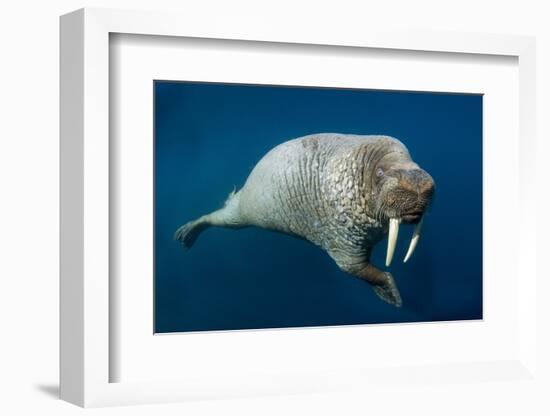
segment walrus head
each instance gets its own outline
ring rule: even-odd
[[[405,263],[413,253],[419,239],[424,216],[432,201],[435,190],[435,184],[431,176],[413,161],[405,146],[395,138],[383,137],[380,144],[376,150],[377,156],[369,170],[371,177],[371,193],[375,195],[373,209],[375,218],[379,221],[388,225],[388,242],[386,260],[386,266],[390,265],[393,257],[400,223],[415,224],[415,227],[408,251],[404,259]]]

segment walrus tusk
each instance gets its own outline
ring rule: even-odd
[[[420,237],[420,234],[423,222],[423,216],[415,227],[408,250],[404,259],[405,264],[412,255],[417,245],[418,241]]]
[[[390,218],[389,225],[389,230],[387,250],[386,261],[386,268],[391,264],[396,245],[397,240],[398,236],[399,226],[400,220],[396,218]]]

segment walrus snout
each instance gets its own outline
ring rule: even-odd
[[[426,172],[418,167],[414,169],[401,169],[390,171],[388,175],[394,178],[392,185],[386,196],[386,205],[390,214],[388,217],[398,218],[405,223],[417,223],[421,218],[432,200],[435,190],[435,185],[431,176]]]
[[[417,167],[413,167],[406,169],[393,169],[389,171],[387,175],[392,180],[387,184],[391,184],[390,188],[385,195],[386,216],[389,218],[388,231],[388,245],[386,259],[386,266],[390,266],[393,256],[398,234],[399,224],[403,223],[410,224],[416,224],[407,253],[404,260],[406,262],[410,257],[414,251],[420,236],[424,214],[431,203],[435,190],[435,184],[431,176],[425,171]]]
[[[425,171],[419,168],[418,169],[400,170],[396,171],[395,174],[399,180],[398,184],[400,188],[413,194],[417,194],[419,198],[422,198],[427,200],[431,198],[435,187],[434,182],[430,175]]]

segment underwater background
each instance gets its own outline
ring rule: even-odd
[[[482,95],[406,92],[183,82],[154,81],[155,187],[155,273],[154,277],[155,333],[172,332],[428,321],[482,319]],[[374,293],[370,285],[341,271],[326,253],[310,243],[290,236],[252,227],[236,230],[212,227],[204,231],[191,249],[186,252],[172,237],[178,226],[221,207],[231,190],[242,187],[255,164],[273,147],[289,139],[320,132],[390,135],[400,139],[408,148],[414,161],[435,179],[436,197],[425,220],[421,239],[413,256],[405,265],[402,261],[412,234],[413,226],[401,226],[393,263],[387,270],[393,274],[403,300],[403,307],[397,308],[382,301]],[[372,264],[384,270],[386,238],[375,247]]]

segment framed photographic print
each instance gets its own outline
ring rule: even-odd
[[[363,32],[359,33],[289,30],[243,21],[238,34],[229,23],[204,26],[187,15],[85,9],[61,17],[61,244],[61,397],[82,407],[356,389],[367,385],[370,391],[399,379],[400,389],[412,383],[501,381],[534,383],[536,269],[532,260],[536,218],[530,217],[532,184],[525,170],[533,164],[534,42],[531,38],[485,35]],[[511,217],[520,222],[518,227],[502,227]]]
[[[155,333],[215,330],[252,329],[399,322],[482,319],[482,94],[438,93],[169,81],[154,81],[155,125],[154,151],[155,249]],[[383,237],[394,221],[394,234]],[[400,258],[393,263],[392,248]],[[423,242],[415,251],[421,235]]]

